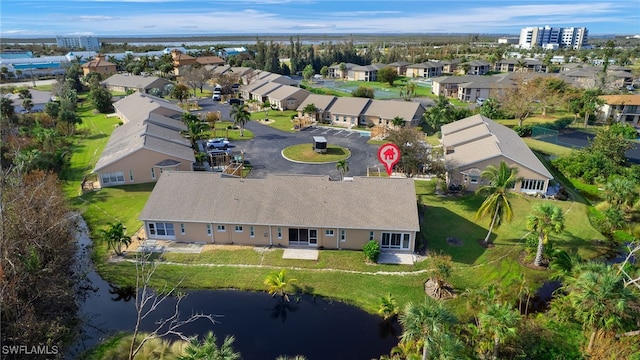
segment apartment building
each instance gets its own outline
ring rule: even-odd
[[[543,27],[530,27],[522,28],[520,33],[519,44],[520,48],[527,49],[538,47],[551,50],[561,48],[565,48],[580,49],[588,46],[588,30],[584,27],[552,27],[547,26]]]

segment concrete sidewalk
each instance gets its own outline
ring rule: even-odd
[[[311,260],[318,260],[319,252],[317,249],[309,249],[289,248],[284,249],[282,259],[290,259]]]
[[[382,251],[378,259],[378,264],[389,264],[410,265],[414,265],[416,259],[415,255],[411,253],[401,252],[386,251]]]

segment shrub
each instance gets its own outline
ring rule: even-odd
[[[616,135],[621,135],[623,138],[628,139],[636,139],[637,136],[638,138],[638,134],[635,128],[636,127],[634,127],[628,124],[619,123],[615,123],[610,126],[610,131]]]
[[[512,129],[518,134],[519,137],[530,137],[532,134],[532,127],[529,125],[524,125],[522,126],[516,126]]]
[[[372,262],[377,262],[378,259],[380,254],[380,245],[377,241],[371,240],[363,246],[363,251],[367,259]]]

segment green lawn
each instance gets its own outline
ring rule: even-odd
[[[246,140],[252,139],[255,135],[250,131],[245,128],[243,132],[244,136],[240,136],[240,130],[235,128],[234,122],[228,121],[219,121],[215,123],[215,130],[208,130],[208,138],[225,137],[231,141]]]
[[[333,144],[328,144],[326,153],[319,153],[313,150],[313,144],[308,143],[289,146],[283,150],[283,154],[286,158],[297,161],[322,163],[327,162],[338,162],[336,161],[347,159],[351,154],[349,150],[343,147]]]
[[[268,117],[269,120],[274,122],[262,123],[268,126],[287,132],[297,132],[293,128],[293,122],[291,118],[292,116],[297,114],[297,112],[293,110],[280,111],[274,110],[269,110],[267,117],[264,111],[256,111],[251,114],[252,121],[259,120],[263,120]]]

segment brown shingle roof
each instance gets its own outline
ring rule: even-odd
[[[626,94],[622,95],[604,95],[599,97],[607,104],[612,105],[640,105],[640,94]]]

